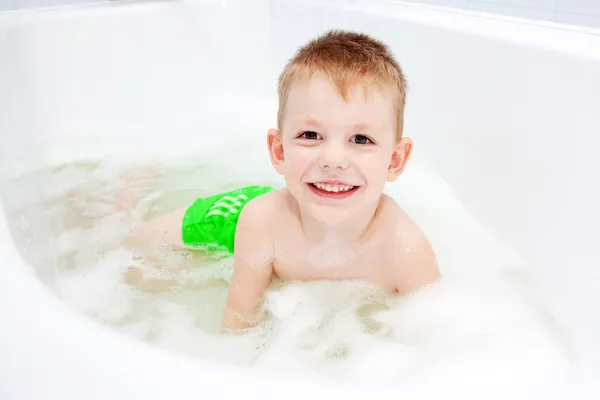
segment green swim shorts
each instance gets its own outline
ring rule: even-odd
[[[244,206],[251,200],[274,189],[268,186],[248,186],[239,189],[195,200],[188,208],[184,214],[182,226],[182,239],[185,246],[200,248],[210,251],[225,250],[233,254],[236,228],[240,213]]]

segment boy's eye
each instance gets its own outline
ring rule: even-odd
[[[304,139],[314,140],[318,139],[318,135],[316,132],[312,131],[306,131],[301,134],[301,137],[306,138]]]
[[[362,145],[371,143],[372,141],[367,137],[363,135],[357,135],[353,137],[354,143]]]

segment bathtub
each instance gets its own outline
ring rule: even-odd
[[[53,278],[53,249],[48,243],[47,224],[41,211],[27,206],[20,223],[7,224],[6,214],[16,206],[44,193],[44,182],[19,188],[9,185],[10,179],[40,166],[105,154],[133,155],[180,154],[199,147],[209,151],[223,139],[201,128],[216,121],[243,141],[265,140],[249,126],[267,129],[276,121],[276,76],[296,47],[328,28],[365,30],[389,43],[406,72],[410,84],[405,129],[416,143],[414,157],[434,169],[446,180],[469,211],[495,235],[521,255],[542,296],[566,330],[581,382],[594,383],[600,375],[600,320],[593,304],[599,300],[600,264],[596,251],[600,217],[597,181],[600,122],[600,31],[596,30],[390,1],[253,1],[183,1],[121,2],[0,13],[0,327],[0,398],[126,399],[222,397],[281,398],[281,391],[294,398],[341,396],[388,396],[396,394],[418,398],[447,394],[439,388],[421,388],[324,384],[284,378],[193,359],[151,347],[95,323],[59,301],[49,288]],[[535,394],[560,392],[545,387]]]

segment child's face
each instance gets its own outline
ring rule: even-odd
[[[269,131],[269,148],[274,166],[285,178],[289,190],[297,200],[301,210],[324,222],[334,223],[352,216],[362,210],[372,210],[372,206],[378,203],[386,181],[394,181],[401,173],[412,149],[412,143],[409,138],[397,139],[396,130],[396,117],[392,95],[371,87],[366,90],[361,85],[349,88],[346,101],[326,76],[316,73],[306,82],[296,84],[290,88],[283,120],[282,134],[275,130]]]

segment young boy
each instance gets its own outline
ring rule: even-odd
[[[200,229],[207,229],[213,238],[230,236],[228,247],[234,254],[234,265],[223,322],[224,330],[246,329],[257,322],[257,305],[274,275],[282,280],[357,279],[375,283],[387,291],[405,294],[438,280],[440,276],[435,257],[429,242],[417,226],[392,199],[382,193],[385,183],[395,181],[404,169],[412,151],[412,141],[402,135],[406,88],[406,81],[399,66],[385,45],[363,34],[340,31],[331,31],[311,41],[299,50],[286,66],[279,79],[278,129],[269,130],[267,136],[270,159],[276,171],[284,176],[287,187],[278,189],[255,187],[228,194],[225,209],[210,206],[224,197],[216,196],[212,202],[201,201],[187,209],[176,211],[149,223],[142,231],[174,246],[207,245]],[[237,208],[239,215],[228,224],[201,225],[208,214],[226,216]]]

